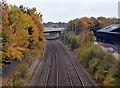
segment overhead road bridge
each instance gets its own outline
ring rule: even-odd
[[[66,28],[53,28],[45,27],[44,36],[46,40],[52,40],[50,39],[54,40],[52,39],[58,39],[60,35],[65,29]]]

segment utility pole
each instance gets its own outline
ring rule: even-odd
[[[74,25],[72,21],[72,31],[74,34],[74,27],[73,29]]]
[[[75,37],[76,35],[76,19],[75,21]]]

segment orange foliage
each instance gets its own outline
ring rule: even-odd
[[[41,14],[36,12],[36,10],[37,9],[33,8],[27,11],[30,11],[25,13],[18,7],[16,6],[2,6],[3,10],[2,11],[2,15],[3,25],[2,23],[3,29],[2,27],[3,33],[3,60],[7,58],[8,59],[19,59],[21,62],[23,58],[25,54],[25,53],[31,50],[33,50],[37,48],[39,49],[39,50],[43,48],[44,44],[43,31],[44,30],[42,22]],[[31,31],[31,35],[30,33]]]

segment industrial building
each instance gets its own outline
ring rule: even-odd
[[[96,41],[103,42],[103,43],[107,43],[116,45],[120,45],[120,24],[115,24],[108,26],[102,29],[98,30],[97,31],[95,35],[96,37]]]

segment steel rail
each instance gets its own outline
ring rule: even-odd
[[[70,73],[66,64],[64,59],[62,59],[62,60],[65,65],[65,66],[68,76],[71,87],[73,88],[73,84]]]
[[[80,82],[81,82],[83,88],[85,88],[85,85],[83,81],[82,82],[82,78],[81,78],[79,73],[76,67],[72,61],[70,57],[67,52],[61,44],[57,41],[58,43],[63,49],[65,53],[68,57],[70,61],[73,66],[78,77]]]
[[[55,53],[54,51],[55,57],[56,62],[55,60],[56,64],[56,87],[60,86],[59,85],[59,79],[58,66],[59,66],[58,63],[57,54],[55,50],[55,46],[54,49]]]
[[[52,61],[53,51],[52,53],[52,57],[51,55],[50,61],[48,66],[48,70],[47,75],[45,81],[45,85],[44,83],[45,88],[47,88],[48,81],[50,73],[50,70]]]
[[[69,80],[71,87],[73,88],[73,84],[71,76],[67,66],[64,60],[63,61],[65,65],[65,69],[66,68]]]
[[[54,86],[58,87],[59,83],[58,85],[58,61],[56,52],[53,51],[55,51],[55,47],[53,47],[52,55],[50,59],[49,65],[48,66],[48,70],[45,82],[44,87],[45,85],[45,88],[47,87],[49,78],[50,72],[51,67],[52,59],[55,58],[55,62],[56,68],[55,67],[56,71],[56,74],[55,72],[56,76],[56,84],[55,82],[56,85]],[[53,56],[54,56],[54,57],[53,58]]]

